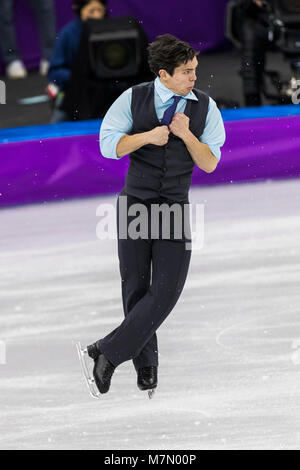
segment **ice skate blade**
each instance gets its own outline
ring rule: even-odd
[[[148,391],[149,400],[150,399],[152,399],[155,393],[155,389],[152,389]]]
[[[87,353],[87,349],[83,350],[80,342],[78,342],[77,344],[76,342],[76,347],[81,367],[85,380],[87,386],[89,390],[89,392],[92,398],[95,399],[99,400],[101,396],[100,392],[98,390],[93,377],[91,377],[86,360]]]

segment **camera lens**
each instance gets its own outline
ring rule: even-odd
[[[128,64],[129,58],[129,52],[124,42],[113,41],[105,44],[101,50],[101,56],[102,60],[106,67],[115,70],[124,68]]]

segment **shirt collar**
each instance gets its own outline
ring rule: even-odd
[[[154,83],[156,92],[157,92],[163,103],[165,103],[171,98],[175,95],[187,100],[189,99],[191,100],[198,101],[198,99],[194,93],[193,94],[193,90],[186,95],[180,95],[176,94],[170,90],[164,85],[163,84],[159,78],[160,77],[157,77]]]

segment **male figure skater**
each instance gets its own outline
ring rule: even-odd
[[[141,390],[154,390],[157,384],[158,350],[156,331],[175,306],[184,287],[190,263],[191,250],[186,249],[186,241],[191,239],[183,233],[181,237],[174,236],[174,227],[181,215],[175,216],[171,226],[171,236],[164,238],[161,234],[161,225],[158,238],[122,238],[119,232],[119,217],[129,225],[132,217],[128,216],[129,208],[136,203],[142,203],[150,210],[152,204],[166,203],[169,207],[176,203],[182,206],[189,202],[188,196],[194,164],[201,170],[211,174],[216,168],[221,155],[220,148],[225,142],[225,134],[223,121],[214,101],[204,93],[194,88],[198,63],[196,52],[189,44],[167,34],[158,37],[148,48],[150,69],[156,76],[155,81],[139,84],[125,91],[111,106],[102,123],[100,134],[100,145],[103,156],[107,158],[120,158],[130,153],[130,165],[124,187],[119,195],[117,203],[118,248],[125,319],[119,326],[106,336],[87,348],[87,353],[95,360],[94,379],[100,393],[105,393],[110,389],[111,378],[116,367],[127,360],[133,360],[138,379],[137,384]],[[127,198],[128,213],[122,210],[120,197]],[[150,283],[151,263],[152,267],[152,280]]]

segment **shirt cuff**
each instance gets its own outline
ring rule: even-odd
[[[100,149],[101,153],[104,158],[117,159],[123,158],[117,156],[117,146],[120,140],[127,133],[123,133],[119,132],[121,133],[114,133],[113,137],[109,136],[103,138],[101,139],[100,137]]]
[[[220,147],[211,145],[209,145],[209,147],[214,156],[218,159],[219,162],[221,157],[221,152]]]

